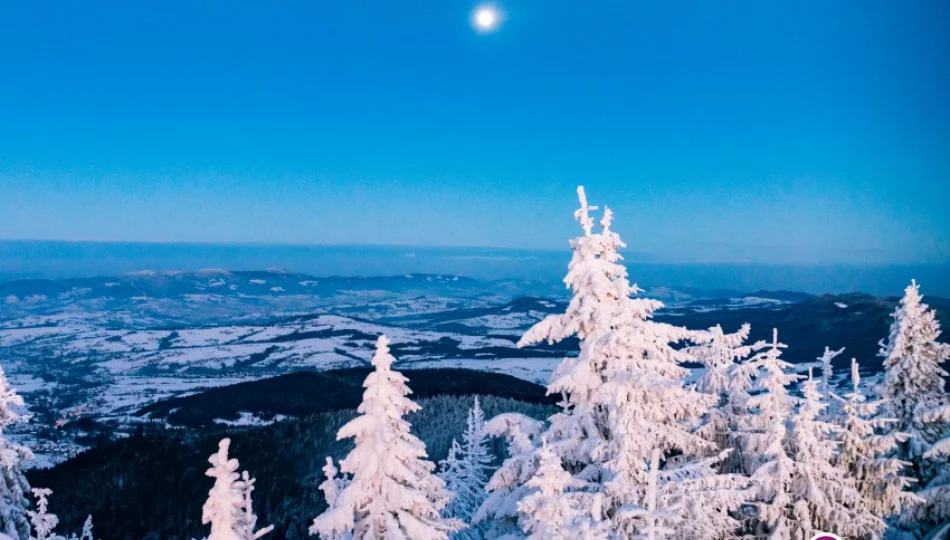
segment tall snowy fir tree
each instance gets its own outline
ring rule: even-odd
[[[701,392],[717,396],[723,402],[730,389],[730,372],[734,364],[739,360],[748,356],[753,351],[753,346],[744,344],[748,337],[752,327],[748,324],[743,324],[737,332],[726,334],[719,324],[704,332],[692,337],[692,341],[697,344],[688,347],[687,351],[697,361],[703,364],[704,370],[697,382],[697,389]]]
[[[83,527],[79,540],[95,540],[93,532],[93,524],[91,514],[85,521]]]
[[[0,532],[19,540],[27,540],[30,536],[31,529],[28,515],[29,501],[27,495],[30,491],[30,487],[22,471],[22,462],[35,459],[32,452],[26,447],[13,443],[6,438],[5,431],[10,425],[24,420],[18,410],[24,406],[23,399],[9,383],[3,370],[0,367],[0,468],[3,472],[0,476]]]
[[[950,540],[950,434],[938,441],[923,455],[923,459],[927,461],[929,468],[934,471],[932,477],[918,494],[924,501],[920,504],[909,508],[905,521],[911,524],[918,530],[929,530],[931,538],[937,538],[939,533],[943,535],[945,540]],[[925,422],[936,424],[950,425],[950,406],[943,406],[921,416]]]
[[[826,346],[822,356],[818,358],[822,366],[822,381],[820,389],[823,395],[829,395],[834,389],[833,380],[833,360],[845,352],[845,348],[833,350]]]
[[[737,368],[736,378],[755,382],[754,393],[745,401],[749,413],[741,419],[742,431],[740,437],[743,469],[751,474],[759,491],[758,534],[777,540],[786,540],[793,537],[787,509],[792,502],[788,490],[792,478],[794,463],[787,453],[789,420],[793,411],[794,401],[786,388],[800,377],[786,372],[792,365],[781,359],[782,349],[787,348],[785,344],[779,342],[777,330],[773,330],[773,339],[765,349]]]
[[[789,503],[786,513],[790,520],[788,530],[792,539],[808,540],[820,532],[832,532],[846,538],[860,539],[881,538],[886,528],[885,522],[871,511],[857,487],[855,478],[846,471],[833,465],[836,452],[838,427],[821,419],[827,404],[822,398],[817,381],[813,378],[809,369],[809,378],[801,385],[802,399],[797,412],[793,417],[790,438],[793,467],[788,491]]]
[[[411,393],[405,376],[391,369],[394,359],[390,353],[388,337],[380,336],[372,363],[375,369],[365,380],[363,400],[358,409],[360,415],[342,427],[337,434],[338,439],[355,438],[355,447],[340,463],[341,470],[351,476],[337,494],[330,485],[324,493],[332,493],[328,509],[314,520],[309,532],[325,539],[352,538],[363,540],[443,540],[463,526],[459,520],[441,517],[441,512],[453,496],[445,488],[445,483],[433,473],[435,465],[426,459],[425,445],[410,432],[410,424],[402,417],[421,408],[405,396]]]
[[[518,523],[519,517],[518,502],[534,489],[526,484],[536,472],[537,464],[536,450],[540,445],[545,427],[544,423],[519,413],[503,413],[486,422],[485,431],[491,437],[504,437],[507,444],[507,453],[510,457],[504,461],[488,482],[486,489],[489,493],[485,500],[473,517],[472,522],[485,531],[486,538],[495,538],[511,534],[515,539],[522,529]]]
[[[51,489],[43,488],[35,488],[31,490],[36,500],[36,510],[28,512],[33,531],[33,536],[29,536],[30,540],[65,540],[63,537],[56,534],[55,529],[59,522],[58,517],[54,514],[49,513],[48,508],[48,498],[52,493]]]
[[[913,479],[901,475],[907,463],[889,456],[895,451],[898,445],[906,436],[899,433],[885,433],[894,420],[878,415],[883,401],[868,401],[861,390],[858,361],[851,359],[851,380],[852,390],[843,397],[833,396],[840,404],[840,416],[839,449],[834,463],[854,480],[868,510],[874,515],[884,518],[900,513],[901,509],[917,502],[917,498],[906,490],[914,485]]]
[[[693,358],[673,345],[688,338],[691,331],[650,320],[662,302],[630,297],[640,290],[629,282],[618,249],[625,246],[617,234],[611,231],[612,213],[606,208],[597,234],[583,188],[577,188],[581,207],[575,214],[584,234],[571,242],[573,254],[565,282],[573,294],[565,314],[549,316],[526,332],[518,345],[559,341],[575,335],[580,341],[580,355],[564,359],[555,370],[547,391],[564,396],[560,412],[552,416],[544,437],[564,469],[574,477],[565,494],[581,505],[595,507],[595,520],[608,520],[611,538],[631,538],[640,532],[638,523],[617,510],[628,505],[641,505],[646,495],[650,456],[654,448],[675,455],[659,474],[662,491],[675,494],[684,502],[685,524],[677,533],[683,538],[713,538],[730,533],[739,525],[729,514],[747,499],[746,480],[737,476],[716,474],[715,465],[721,459],[716,446],[690,430],[719,398],[694,391],[682,382],[690,372],[680,364]],[[518,467],[501,466],[487,487],[501,496],[489,496],[476,518],[510,523],[513,501],[527,495],[522,486],[534,461],[515,455],[509,461]],[[537,453],[537,437],[529,452]]]
[[[488,472],[491,466],[492,456],[489,450],[484,415],[476,395],[473,406],[468,413],[466,428],[461,446],[454,439],[448,456],[443,462],[439,476],[445,481],[448,491],[453,492],[453,498],[443,511],[444,516],[456,518],[466,523],[470,523],[475,512],[486,498],[485,487],[488,480]],[[471,526],[452,534],[452,538],[475,539],[481,538],[481,532]]]
[[[827,405],[823,419],[833,422],[840,416],[839,405],[839,401],[831,398],[832,394],[836,391],[833,381],[834,370],[833,365],[833,360],[845,352],[845,348],[841,348],[837,350],[833,350],[826,346],[822,355],[816,359],[821,362],[822,378],[819,388],[820,393],[827,401]]]
[[[751,458],[750,463],[760,463],[751,476],[760,489],[757,524],[754,534],[776,540],[808,540],[820,532],[831,532],[847,538],[879,538],[885,528],[885,522],[866,505],[855,478],[846,470],[833,466],[836,453],[838,427],[821,419],[827,404],[822,398],[818,381],[811,376],[801,385],[802,397],[799,401],[789,395],[787,387],[800,377],[787,372],[792,366],[780,358],[784,345],[778,341],[777,331],[773,331],[773,341],[743,368],[757,371],[755,392],[748,400],[750,411],[743,450]]]
[[[950,434],[950,401],[945,384],[946,370],[940,366],[950,358],[950,346],[938,341],[941,331],[935,313],[922,300],[918,284],[913,280],[895,312],[887,341],[880,344],[885,370],[882,394],[888,405],[889,412],[896,420],[891,429],[909,435],[908,441],[900,444],[898,457],[913,464],[912,470],[919,483],[918,494],[926,501],[908,509],[901,521],[918,532],[939,528],[950,521],[950,443],[946,442]]]
[[[326,479],[319,485],[319,489],[323,492],[325,500],[329,509],[334,508],[339,495],[349,483],[349,479],[345,476],[338,476],[339,470],[334,463],[332,457],[326,457],[326,462],[322,470]],[[325,540],[350,540],[352,537],[352,532],[347,530],[337,534],[321,534],[321,538]]]
[[[229,458],[230,439],[224,438],[219,443],[219,450],[210,456],[208,461],[212,467],[205,472],[207,476],[214,478],[215,482],[209,493],[209,497],[203,507],[202,524],[211,524],[211,531],[208,540],[239,540],[241,536],[240,512],[243,501],[243,486],[238,471],[239,463],[237,459]]]
[[[652,454],[644,507],[627,507],[619,510],[629,518],[639,521],[641,531],[633,540],[659,540],[674,537],[676,528],[682,521],[681,508],[675,507],[663,508],[658,487],[660,450],[655,449]]]
[[[224,438],[219,443],[219,450],[207,459],[211,466],[205,474],[215,480],[203,509],[202,523],[211,525],[211,532],[207,540],[256,540],[271,531],[273,526],[255,531],[257,518],[253,511],[251,494],[254,482],[247,471],[238,474],[239,463],[237,459],[229,458],[230,439]]]
[[[253,509],[253,499],[252,494],[254,490],[255,479],[250,477],[249,472],[245,470],[241,473],[242,491],[242,504],[240,517],[239,521],[241,534],[241,540],[255,540],[264,536],[273,530],[273,525],[260,529],[256,529],[258,519]]]
[[[909,441],[901,447],[901,458],[910,461],[918,460],[934,443],[945,435],[945,427],[926,420],[924,416],[948,404],[944,378],[948,373],[939,365],[950,359],[950,346],[937,341],[941,333],[935,314],[922,300],[917,283],[913,282],[905,290],[905,294],[892,316],[894,320],[887,341],[881,343],[881,354],[884,358],[885,373],[882,393],[896,422],[891,429],[910,435]]]
[[[521,517],[519,521],[522,529],[530,540],[566,540],[580,538],[591,540],[598,538],[607,539],[606,522],[594,522],[591,513],[592,507],[581,504],[582,500],[564,492],[575,481],[570,474],[562,468],[560,459],[547,444],[543,444],[538,453],[538,468],[527,484],[533,491],[518,502],[518,509]]]
[[[687,352],[703,365],[703,372],[697,382],[697,388],[700,392],[714,396],[718,399],[717,404],[708,410],[697,433],[707,440],[713,442],[720,448],[736,448],[739,442],[736,438],[739,418],[741,418],[751,380],[737,379],[735,375],[736,364],[765,345],[761,342],[745,345],[752,327],[746,323],[736,332],[727,335],[719,324],[704,332],[695,332],[690,339],[696,344],[685,348]],[[730,456],[723,465],[729,472],[740,468],[734,463],[740,457],[736,454]]]

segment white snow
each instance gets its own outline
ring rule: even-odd
[[[216,424],[231,426],[240,426],[244,427],[249,426],[261,426],[268,425],[285,420],[288,416],[279,414],[270,419],[263,419],[252,413],[245,411],[240,411],[238,420],[232,420],[216,418],[212,421]]]

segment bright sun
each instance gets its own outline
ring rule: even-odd
[[[499,15],[497,10],[492,6],[484,5],[476,8],[473,17],[474,24],[477,29],[484,32],[493,30],[497,27],[499,20]]]

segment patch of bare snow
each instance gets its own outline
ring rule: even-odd
[[[214,423],[229,426],[263,426],[272,424],[283,420],[287,418],[285,415],[277,414],[271,419],[263,419],[250,412],[240,411],[238,420],[231,420],[216,418],[213,421]]]

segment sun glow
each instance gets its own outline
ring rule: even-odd
[[[476,8],[472,15],[472,21],[475,28],[481,32],[489,32],[497,29],[501,19],[498,9],[494,5],[483,4]]]

